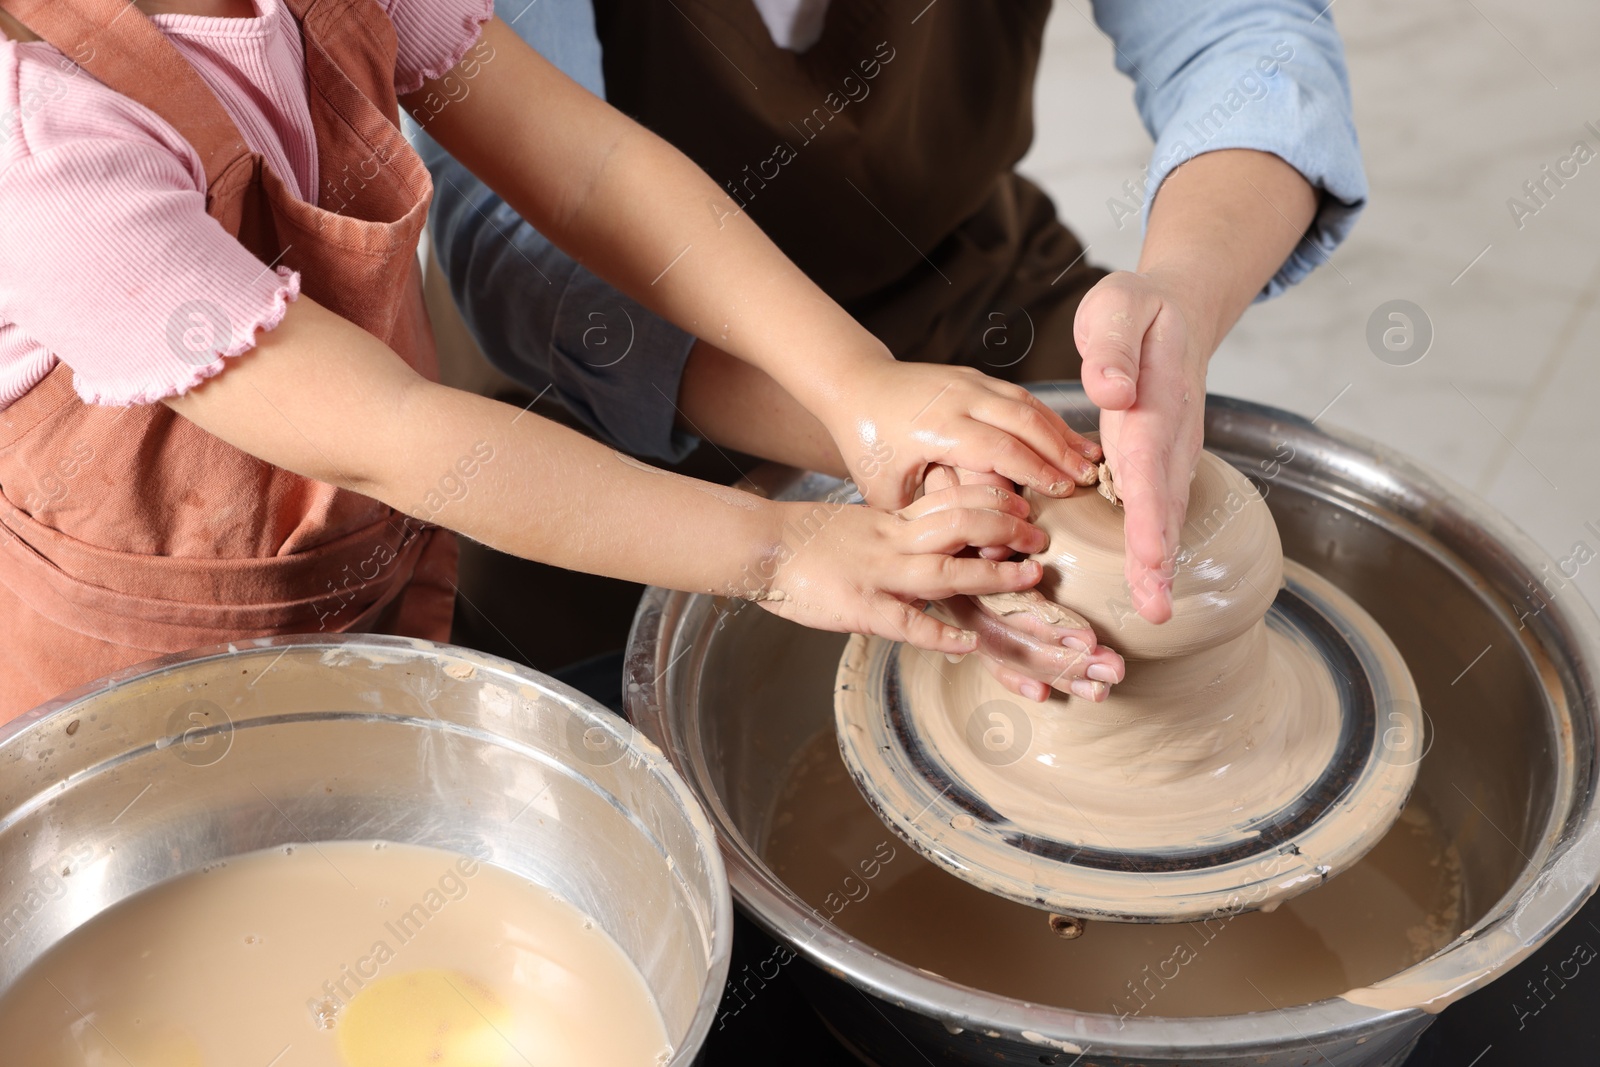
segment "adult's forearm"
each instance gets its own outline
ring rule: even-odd
[[[1169,174],[1153,202],[1138,267],[1139,272],[1157,276],[1185,296],[1184,309],[1197,320],[1187,324],[1210,354],[1283,263],[1314,220],[1318,194],[1298,171],[1271,153],[1238,149],[1203,153]]]
[[[838,476],[846,476],[845,465],[825,427],[767,373],[702,341],[693,347],[683,373],[678,405],[680,430],[703,436],[724,447],[804,469],[815,470]]]
[[[1317,197],[1307,180],[1277,156],[1250,150],[1224,150],[1200,155],[1169,174],[1153,202],[1137,273],[1116,272],[1101,281],[1079,304],[1075,326],[1088,394],[1101,408],[1101,440],[1116,477],[1125,508],[1126,575],[1138,612],[1149,622],[1164,623],[1171,616],[1172,561],[1180,541],[1190,482],[1203,434],[1203,396],[1209,360],[1220,341],[1285,260],[1314,217]]]

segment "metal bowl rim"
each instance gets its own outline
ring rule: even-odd
[[[1205,1047],[1211,1055],[1255,1052],[1265,1045],[1303,1043],[1307,1033],[1330,1037],[1392,1028],[1424,1014],[1420,1008],[1376,1009],[1337,998],[1242,1015],[1211,1017],[1118,1017],[1019,1001],[967,987],[919,970],[855,940],[812,911],[773,876],[745,842],[734,834],[728,813],[715,795],[700,798],[729,836],[719,834],[735,899],[770,933],[793,944],[811,962],[893,1004],[950,1024],[989,1033],[1032,1031],[1052,1040],[1091,1044],[1113,1026],[1117,1055],[1168,1055],[1174,1049]],[[1462,486],[1359,434],[1317,425],[1299,415],[1257,403],[1207,393],[1207,412],[1285,423],[1298,433],[1387,466],[1391,480],[1443,502],[1506,549],[1515,561],[1534,572],[1553,559],[1518,527]],[[625,696],[630,719],[674,757],[680,750],[664,716],[673,647],[663,647],[662,638],[699,596],[650,586],[640,601],[628,643]],[[1547,873],[1559,858],[1574,860],[1588,887],[1561,900],[1552,879],[1535,876],[1508,907],[1506,897],[1495,903],[1475,933],[1513,922],[1530,948],[1542,943],[1576,913],[1600,882],[1600,807],[1591,802],[1551,855],[1543,855],[1539,873]],[[1580,594],[1547,607],[1564,622],[1587,657],[1578,679],[1588,699],[1581,709],[1600,733],[1600,699],[1593,665],[1600,662],[1600,618]],[[1094,412],[1078,382],[1030,384],[1029,388],[1049,406]],[[1400,973],[1419,982],[1451,972],[1447,959],[1459,941]],[[782,478],[787,489],[804,481],[809,473],[773,466],[754,474],[751,481],[771,484]],[[797,922],[809,916],[819,928],[803,943],[778,926],[779,918]],[[1569,801],[1552,815],[1572,821]]]
[[[443,657],[464,661],[514,684],[530,685],[609,734],[625,747],[644,745],[651,756],[650,772],[683,812],[692,829],[712,888],[712,914],[710,956],[696,1011],[682,1040],[676,1046],[669,1067],[689,1067],[708,1034],[718,1008],[731,959],[733,905],[731,887],[720,840],[694,790],[650,737],[570,685],[514,661],[459,646],[421,639],[374,634],[294,634],[219,643],[154,658],[119,670],[65,692],[0,726],[0,754],[31,731],[47,729],[49,725],[72,714],[80,705],[130,683],[197,664],[249,654],[264,655],[275,650],[342,651],[359,655],[365,649],[381,654],[407,653],[421,659]],[[580,767],[568,767],[579,778],[587,778]]]

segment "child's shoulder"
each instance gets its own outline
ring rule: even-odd
[[[118,142],[142,146],[173,157],[192,167],[199,163],[188,143],[172,127],[149,110],[103,85],[56,48],[44,42],[16,42],[0,40],[0,174],[23,160],[39,158],[55,150],[91,142]]]

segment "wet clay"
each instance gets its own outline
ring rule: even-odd
[[[1031,557],[1044,565],[1044,576],[1038,587],[1044,597],[1087,619],[1101,641],[1129,659],[1151,660],[1190,655],[1223,643],[1253,627],[1270,606],[1282,581],[1282,550],[1275,523],[1258,491],[1243,474],[1212,453],[1201,453],[1190,488],[1190,500],[1180,538],[1172,590],[1173,609],[1170,621],[1154,625],[1135,613],[1124,575],[1124,510],[1103,494],[1116,494],[1110,482],[1102,482],[1100,492],[1053,498],[1025,490],[1034,521],[1050,536],[1049,545]]]
[[[1096,489],[1098,493],[1113,504],[1121,504],[1121,497],[1115,486],[1114,477],[1109,463],[1102,461],[1097,468],[1097,482]]]
[[[844,768],[831,729],[804,746],[779,795],[761,853],[771,870],[823,918],[889,956],[965,986],[1036,1003],[1116,1016],[1210,1016],[1261,1011],[1333,997],[1391,976],[1450,943],[1462,929],[1461,862],[1454,845],[1445,845],[1426,796],[1415,795],[1400,819],[1371,853],[1316,891],[1287,901],[1271,913],[1252,912],[1175,925],[1089,923],[1083,936],[1070,941],[1054,935],[1041,911],[982,891],[925,860],[886,828],[868,807]]]
[[[28,969],[0,1000],[0,1032],[6,1035],[5,1061],[39,1067],[267,1065],[282,1067],[525,1067],[529,1064],[608,1064],[643,1067],[667,1062],[670,1051],[662,1019],[640,973],[604,931],[570,904],[507,871],[438,849],[368,842],[335,842],[257,852],[169,881],[109,909],[75,931]]]
[[[1270,634],[1263,618],[1282,582],[1282,554],[1274,522],[1247,479],[1219,458],[1204,453],[1194,480],[1170,622],[1157,626],[1132,613],[1123,585],[1123,513],[1107,495],[1085,493],[1064,499],[1030,496],[1036,520],[1052,540],[1037,556],[1047,570],[1040,587],[1048,601],[1082,617],[1127,660],[1127,676],[1101,704],[1056,693],[1046,713],[1031,715],[1032,738],[1024,759],[1000,761],[971,743],[990,736],[968,727],[975,710],[1016,701],[975,658],[930,670],[924,657],[901,655],[906,698],[924,735],[998,812],[1019,826],[1078,827],[1071,839],[1133,849],[1177,848],[1229,839],[1249,816],[1281,808],[1321,773],[1334,750],[1339,701],[1326,669],[1286,638]]]
[[[1157,850],[1221,844],[1250,836],[1240,826],[1256,814],[1277,810],[1299,795],[1327,766],[1338,736],[1339,702],[1331,679],[1289,639],[1270,633],[1263,624],[1202,655],[1129,664],[1128,676],[1102,704],[1063,696],[1051,700],[1058,707],[1031,715],[1028,751],[1012,763],[982,750],[990,736],[968,726],[975,712],[998,729],[1023,707],[974,657],[932,669],[917,655],[901,650],[902,680],[925,741],[945,754],[979,796],[1018,827],[1048,825],[1057,836],[1074,827],[1074,839],[1121,849]]]
[[[1399,813],[1417,769],[1374,750],[1370,710],[1358,733],[1367,747],[1353,751],[1341,728],[1370,679],[1384,712],[1417,704],[1405,665],[1377,624],[1348,597],[1302,567],[1293,567],[1295,598],[1316,600],[1318,617],[1373,654],[1339,668],[1328,643],[1309,639],[1307,615],[1268,614],[1284,582],[1286,566],[1272,513],[1243,474],[1207,452],[1197,465],[1174,583],[1172,620],[1153,625],[1134,613],[1123,579],[1123,513],[1112,487],[1063,499],[1029,495],[1036,522],[1048,533],[1040,600],[1014,594],[985,601],[1000,615],[1028,612],[1055,624],[1076,615],[1126,658],[1126,676],[1101,704],[1056,692],[1041,706],[1011,695],[975,656],[953,663],[900,645],[880,677],[875,656],[885,643],[853,638],[840,664],[836,711],[847,760],[874,804],[919,849],[986,890],[1069,914],[1150,921],[1196,918],[1266,906],[1316,886],[1374,846]],[[1262,832],[1309,803],[1313,815],[1285,838],[1261,839]],[[1364,675],[1361,688],[1341,690],[1334,673]],[[949,798],[925,796],[928,781],[948,785]],[[1169,857],[1222,856],[1175,865]]]

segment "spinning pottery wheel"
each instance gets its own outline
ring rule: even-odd
[[[954,874],[994,893],[1056,913],[1051,924],[1068,937],[1081,930],[1081,918],[1171,923],[1273,907],[1355,863],[1389,831],[1415,782],[1423,741],[1423,717],[1411,675],[1390,639],[1354,600],[1306,568],[1283,559],[1275,523],[1260,493],[1234,467],[1206,452],[1193,481],[1173,588],[1173,618],[1156,626],[1134,613],[1123,578],[1122,516],[1109,485],[1061,500],[1030,496],[1036,522],[1050,534],[1040,601],[992,597],[995,610],[1077,614],[1126,659],[1127,675],[1101,704],[1055,693],[1044,705],[1023,700],[999,686],[975,656],[956,662],[879,638],[853,637],[838,667],[835,722],[846,767],[873,808],[906,842]]]

